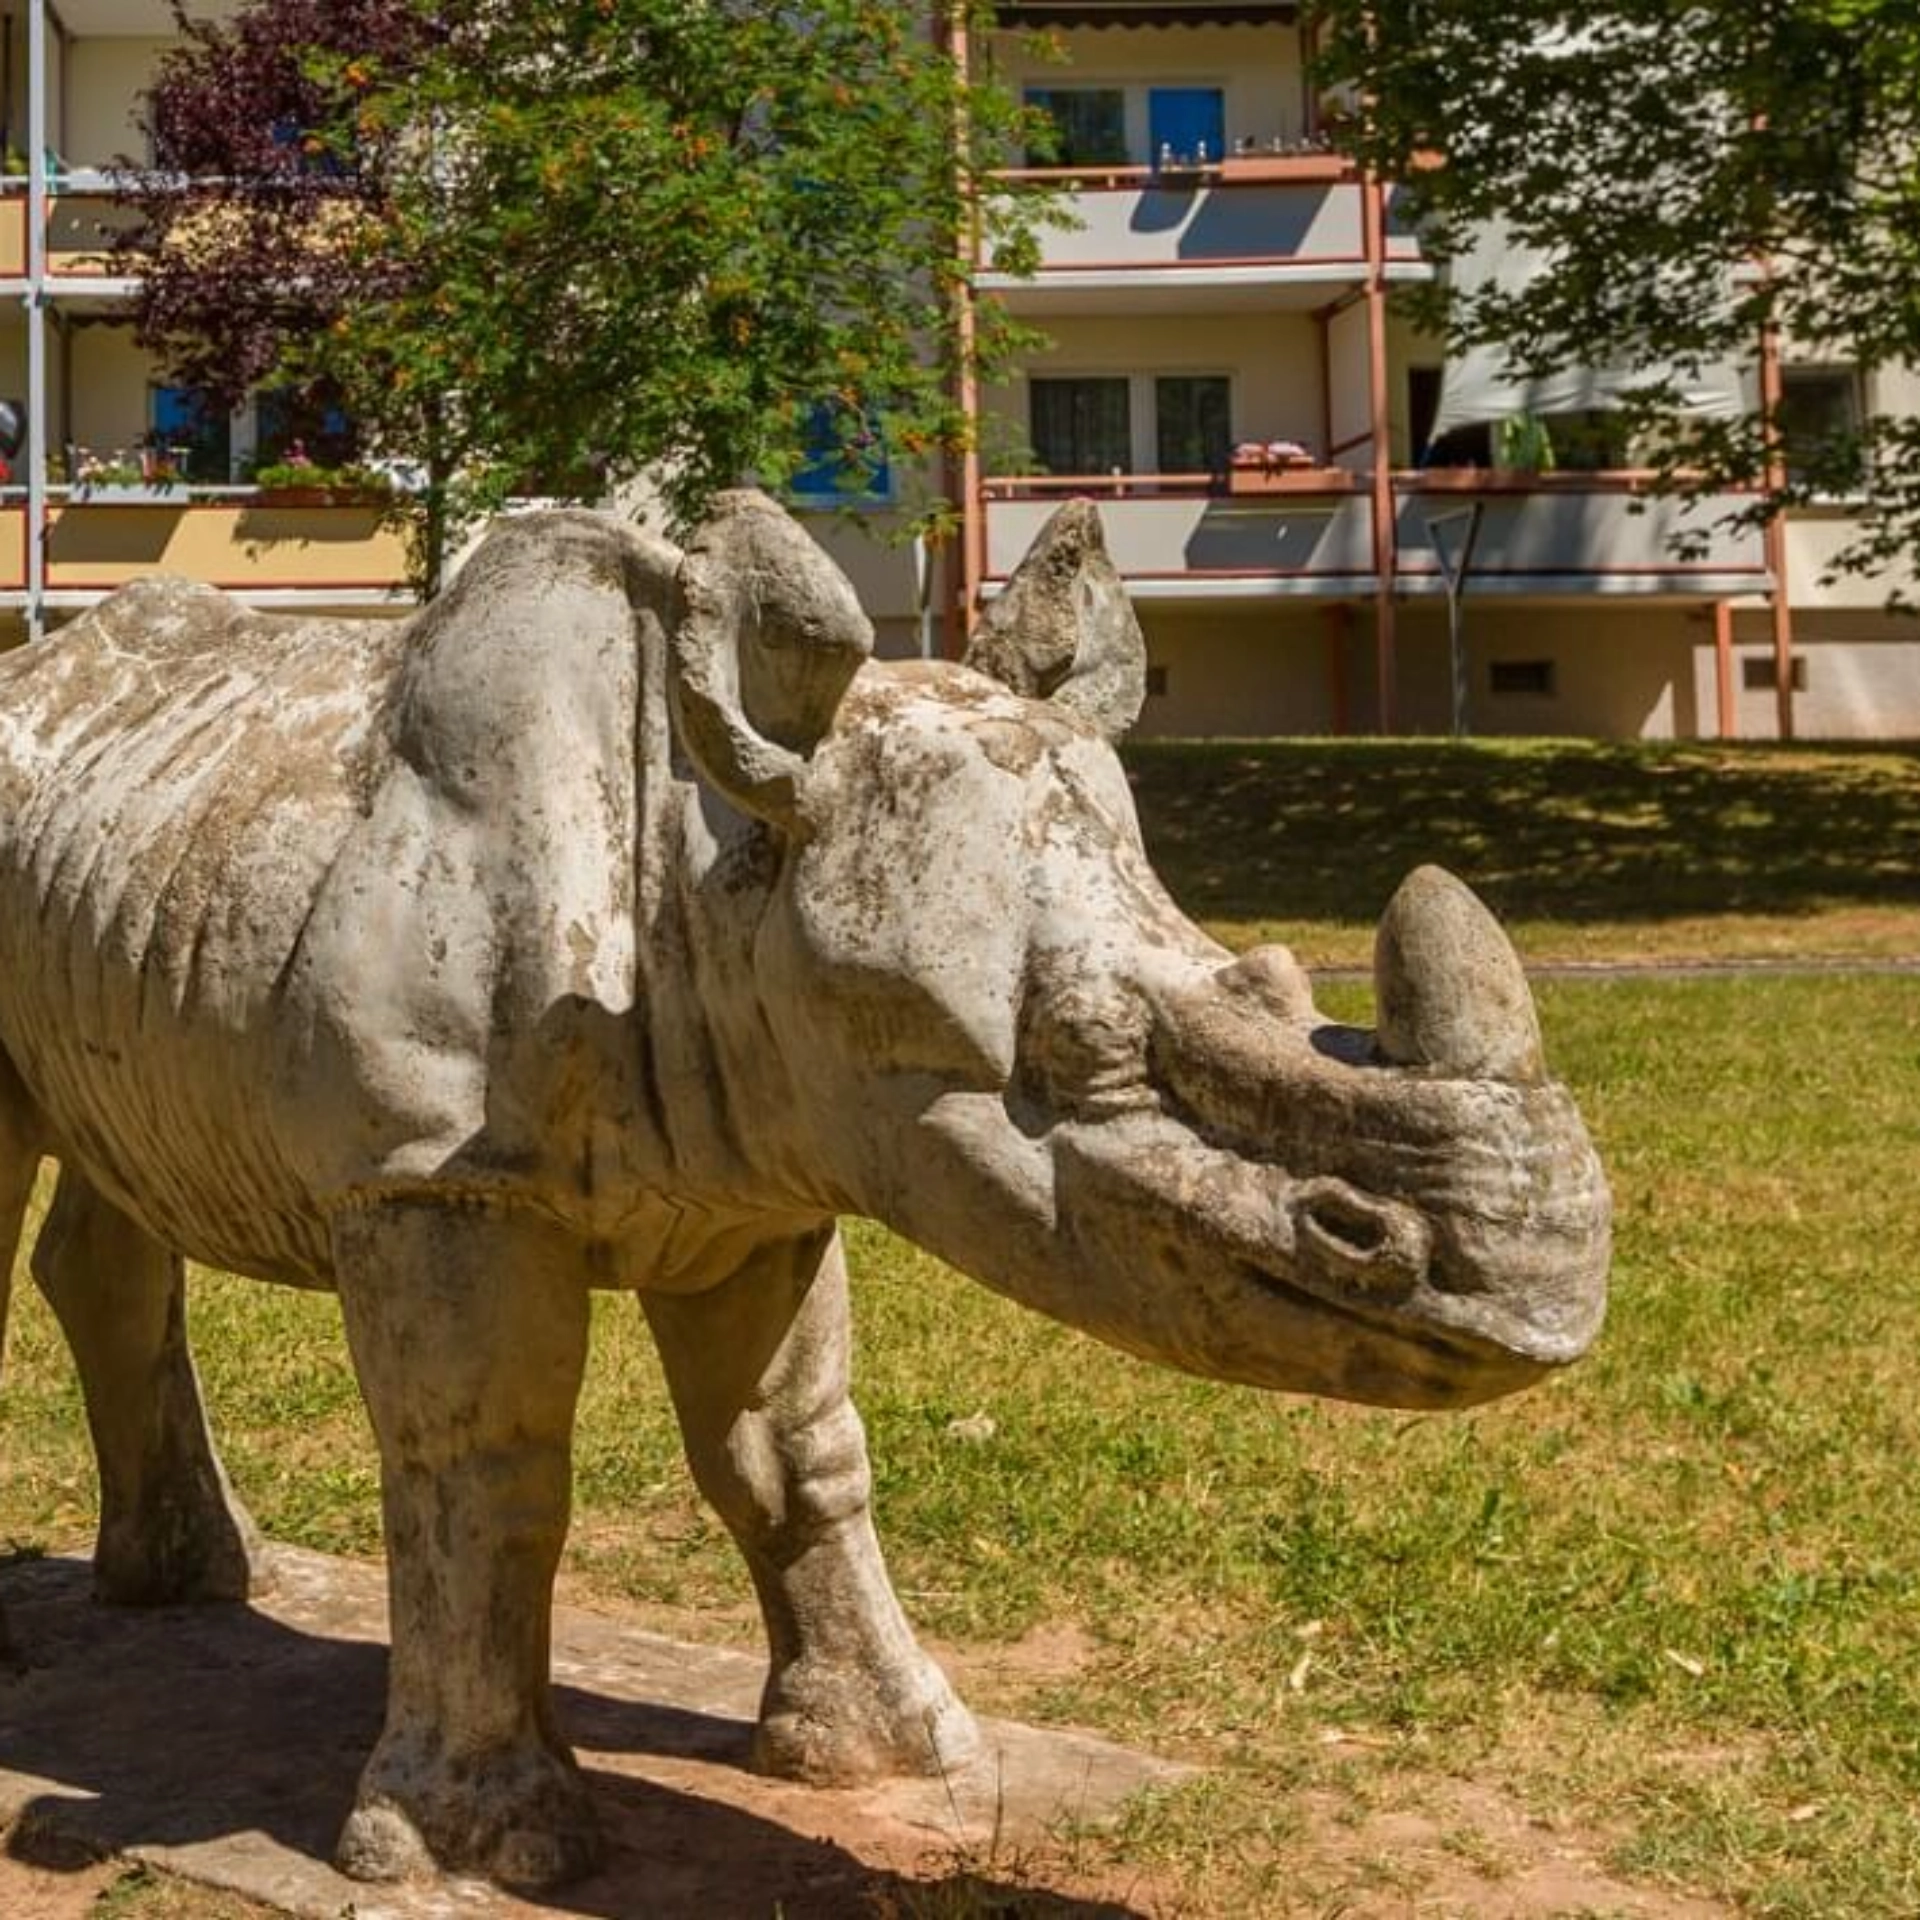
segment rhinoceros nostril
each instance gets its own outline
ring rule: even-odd
[[[1387,1242],[1387,1226],[1376,1212],[1355,1203],[1346,1196],[1330,1192],[1316,1195],[1303,1209],[1303,1215],[1328,1239],[1362,1256],[1376,1252]]]
[[[1429,1228],[1415,1211],[1396,1202],[1377,1200],[1335,1179],[1309,1181],[1297,1197],[1293,1209],[1297,1239],[1303,1260],[1322,1280],[1374,1301],[1396,1302],[1410,1297],[1426,1273],[1431,1243]]]

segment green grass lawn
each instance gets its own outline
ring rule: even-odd
[[[1613,1314],[1593,1357],[1527,1396],[1461,1416],[1399,1416],[1263,1396],[1156,1372],[1019,1311],[874,1228],[853,1228],[861,1403],[872,1435],[882,1529],[909,1612],[960,1654],[1070,1628],[1073,1661],[980,1668],[968,1689],[978,1707],[1085,1724],[1206,1763],[1206,1775],[1087,1849],[1178,1894],[1172,1911],[1237,1915],[1342,1912],[1392,1865],[1301,1866],[1302,1807],[1331,1795],[1353,1814],[1429,1802],[1436,1783],[1467,1777],[1576,1832],[1624,1878],[1697,1890],[1767,1916],[1909,1916],[1920,1911],[1920,1561],[1913,1464],[1920,1458],[1920,984],[1904,978],[1553,981],[1540,994],[1551,1056],[1587,1112],[1614,1180],[1619,1219]],[[195,1290],[196,1343],[233,1476],[271,1533],[329,1549],[378,1552],[375,1467],[331,1303],[209,1276]],[[579,1442],[573,1591],[637,1606],[678,1630],[737,1640],[751,1632],[747,1582],[692,1490],[633,1302],[603,1299]],[[1336,931],[1357,924],[1406,863],[1443,856],[1537,925],[1579,924],[1569,862],[1599,885],[1627,854],[1469,844],[1482,771],[1520,767],[1536,796],[1554,784],[1524,751],[1336,750],[1327,782],[1371,828],[1359,854],[1323,853],[1318,889],[1268,882]],[[1901,756],[1818,756],[1815,802],[1786,807],[1789,764],[1743,752],[1730,760],[1799,818],[1831,806],[1856,855],[1851,868],[1814,850],[1768,887],[1757,836],[1730,892],[1661,869],[1687,860],[1679,826],[1587,923],[1617,952],[1657,926],[1643,893],[1666,884],[1675,915],[1712,919],[1716,897],[1811,926],[1856,908],[1912,916],[1917,774]],[[82,1542],[94,1496],[68,1369],[38,1299],[20,1291],[0,1419],[0,1535],[34,1546]],[[1221,921],[1266,921],[1251,883],[1192,825],[1212,801],[1156,802],[1181,757],[1158,748],[1138,759],[1156,841],[1186,895]],[[1399,812],[1362,774],[1421,759],[1466,774]],[[1666,756],[1579,748],[1568,760],[1659,786]],[[1270,786],[1313,779],[1305,753],[1233,748]],[[1337,1017],[1365,1017],[1364,991],[1336,987],[1322,1000]],[[1498,1847],[1464,1831],[1457,1846],[1497,1880]],[[984,1412],[993,1437],[967,1444],[949,1425]],[[1291,876],[1315,865],[1297,846],[1275,857]]]

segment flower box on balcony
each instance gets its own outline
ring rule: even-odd
[[[73,487],[71,497],[74,504],[102,504],[183,505],[185,496],[183,489],[174,483],[108,482],[81,481]]]
[[[1235,465],[1229,472],[1228,491],[1234,497],[1285,494],[1318,494],[1353,490],[1357,484],[1356,476],[1347,470],[1307,464],[1282,466]]]
[[[387,504],[392,494],[376,487],[354,484],[310,484],[306,485],[271,485],[257,488],[253,502],[257,507],[282,509],[302,509],[331,506],[379,507]]]

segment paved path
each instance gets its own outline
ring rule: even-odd
[[[0,1598],[27,1671],[0,1683],[0,1820],[51,1844],[127,1856],[312,1920],[496,1920],[550,1914],[715,1920],[823,1920],[903,1906],[912,1883],[951,1870],[957,1848],[984,1862],[1063,1823],[1101,1822],[1137,1791],[1188,1771],[1089,1736],[989,1721],[986,1758],[954,1777],[838,1793],[809,1790],[752,1776],[743,1764],[765,1660],[745,1653],[676,1643],[621,1622],[565,1608],[556,1611],[554,1661],[559,1713],[597,1795],[611,1845],[606,1869],[536,1907],[472,1882],[418,1890],[369,1889],[335,1875],[326,1860],[379,1724],[385,1666],[383,1572],[378,1568],[279,1548],[274,1590],[256,1605],[132,1611],[92,1605],[87,1565],[66,1559],[16,1564],[0,1575]],[[1128,1915],[1125,1904],[1065,1900],[1061,1915]]]

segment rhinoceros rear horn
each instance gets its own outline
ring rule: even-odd
[[[1000,595],[989,604],[970,639],[964,662],[1028,697],[1049,698],[1080,713],[1109,740],[1118,740],[1136,721],[1145,697],[1146,655],[1143,636],[1121,577],[1107,555],[1098,512],[1090,500],[1067,501],[1049,520]]]
[[[679,573],[671,642],[673,715],[680,740],[705,778],[734,805],[787,831],[796,829],[808,758],[830,728],[846,688],[872,652],[873,630],[845,576],[788,513],[762,492],[738,489],[717,495],[710,515],[687,545]]]
[[[1459,1077],[1532,1083],[1544,1076],[1543,1051],[1536,1010],[1518,957],[1495,918],[1468,887],[1441,868],[1426,865],[1407,877],[1388,906],[1376,934],[1374,967],[1378,1048],[1389,1062]]]

